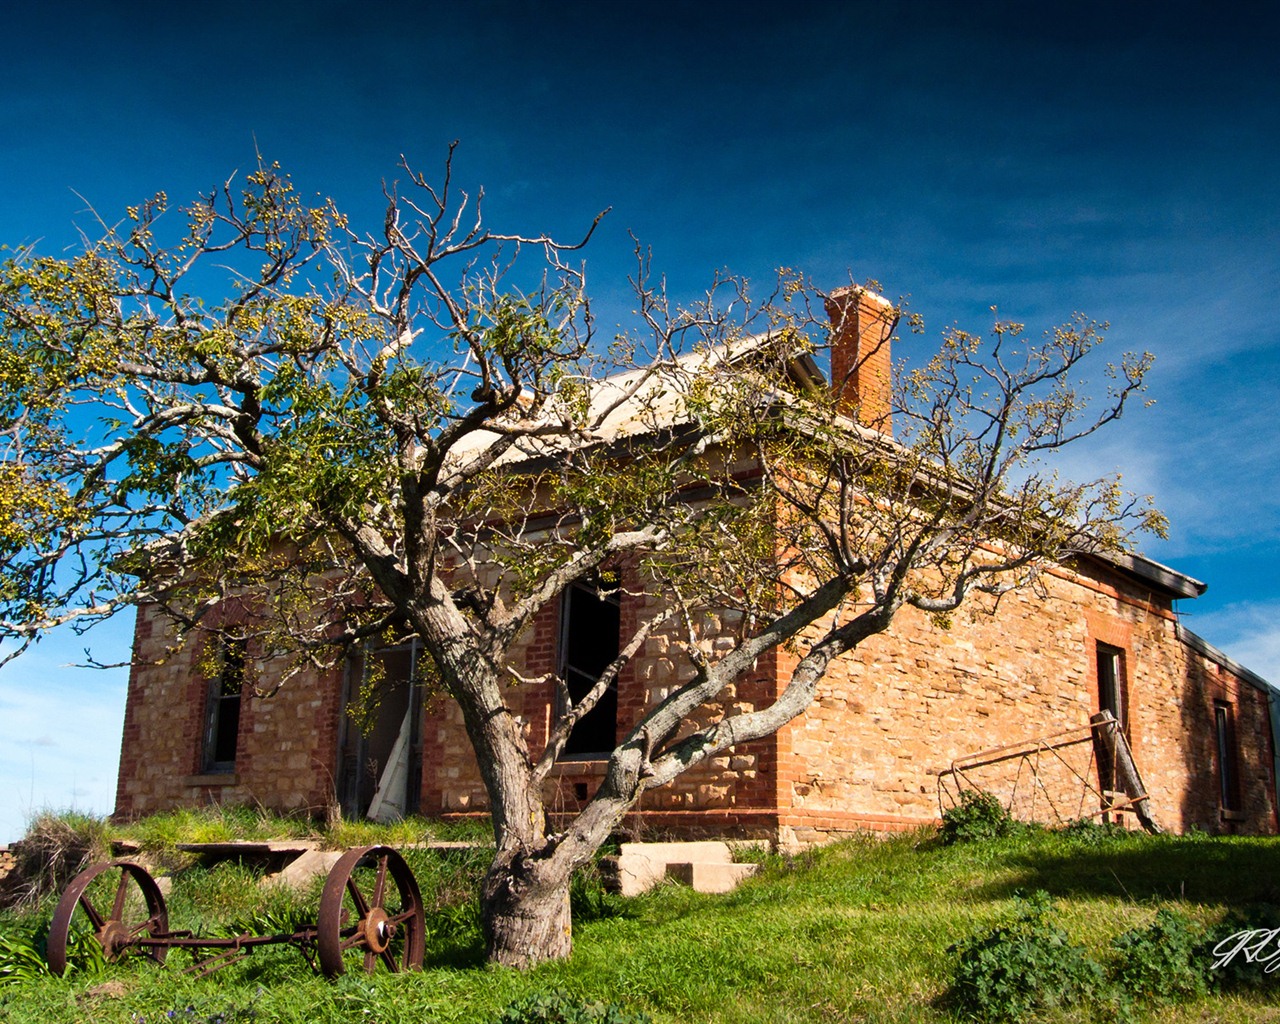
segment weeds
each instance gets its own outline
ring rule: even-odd
[[[1129,997],[1140,1003],[1156,1004],[1180,1001],[1205,995],[1209,988],[1212,960],[1201,956],[1199,947],[1204,931],[1184,915],[1168,908],[1161,908],[1150,925],[1128,931],[1112,940],[1111,945],[1119,957],[1112,973],[1113,982]]]
[[[964,790],[960,796],[960,802],[944,811],[940,837],[944,845],[1002,838],[1029,827],[1016,821],[993,794],[980,790]]]
[[[617,1003],[606,1004],[576,998],[562,991],[555,991],[527,996],[508,1005],[498,1020],[498,1024],[651,1024],[651,1018],[644,1013],[627,1011]]]
[[[14,984],[22,982],[29,982],[49,974],[44,955],[31,936],[12,934],[0,936],[0,985]]]
[[[33,820],[22,840],[11,849],[16,865],[0,884],[0,906],[9,906],[20,911],[33,909],[45,899],[62,891],[70,880],[89,862],[108,858],[110,850],[105,821],[87,815],[42,813]]]
[[[961,1013],[986,1021],[1021,1021],[1048,1009],[1064,1008],[1098,1000],[1108,988],[1103,970],[1081,947],[1070,942],[1065,931],[1050,919],[1051,904],[1046,893],[1040,891],[1029,898],[1016,898],[1013,918],[985,934],[950,948],[959,955],[951,991],[951,1001]]]

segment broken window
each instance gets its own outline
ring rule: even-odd
[[[351,818],[368,817],[382,821],[395,820],[418,811],[421,792],[423,675],[428,657],[418,640],[388,646],[372,645],[357,652],[347,665],[347,688],[340,740],[340,776],[337,782],[337,798],[344,814]]]
[[[206,707],[206,723],[203,762],[203,770],[210,772],[231,772],[235,769],[245,663],[245,643],[243,639],[224,636],[221,640],[220,664],[218,674],[209,683]]]
[[[1238,766],[1238,754],[1232,706],[1224,701],[1215,701],[1214,707],[1220,806],[1223,811],[1234,812],[1240,809]]]
[[[601,595],[595,586],[574,586],[565,593],[562,605],[560,645],[560,670],[574,705],[589,693],[606,669],[619,656],[620,612],[616,593]],[[563,755],[584,758],[606,755],[612,752],[616,744],[618,701],[616,679],[591,711],[577,722],[566,743]]]
[[[1128,734],[1127,703],[1127,690],[1125,676],[1125,663],[1123,650],[1103,643],[1097,643],[1096,658],[1099,704],[1099,711],[1109,711],[1119,724],[1121,730]]]

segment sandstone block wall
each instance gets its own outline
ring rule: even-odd
[[[311,671],[300,673],[276,694],[262,699],[253,695],[247,685],[242,695],[234,772],[205,772],[202,764],[209,680],[201,665],[200,640],[194,640],[173,652],[172,626],[156,606],[139,607],[134,645],[134,664],[129,681],[115,814],[129,819],[178,807],[212,804],[260,806],[286,812],[321,813],[332,803],[342,682],[340,670],[324,675]],[[250,681],[261,667],[260,652],[247,651]]]
[[[1270,729],[1266,696],[1182,644],[1169,603],[1117,576],[1086,577],[1059,572],[1049,581],[1047,599],[1028,592],[1004,595],[996,609],[979,601],[958,613],[948,630],[910,609],[901,613],[890,630],[833,664],[810,711],[788,727],[784,737],[790,748],[781,773],[790,786],[790,801],[781,823],[791,841],[802,843],[852,828],[906,827],[935,820],[939,814],[938,777],[958,757],[1083,726],[1099,708],[1095,647],[1100,642],[1122,650],[1130,742],[1156,817],[1169,830],[1184,831],[1194,825],[1212,831],[1275,832],[1276,822]],[[1213,701],[1230,701],[1235,718],[1242,788],[1240,813],[1224,816],[1219,808]],[[1060,766],[1043,777],[1060,808],[1079,804],[1082,786]],[[1088,746],[1072,751],[1077,771],[1094,771]],[[989,787],[1003,798],[1013,793],[1013,778],[995,779]],[[1028,766],[1006,762],[1008,772]],[[1028,779],[1020,779],[1025,800]]]
[[[995,609],[978,601],[955,615],[949,629],[908,609],[890,629],[832,665],[811,709],[777,735],[723,754],[661,789],[648,792],[626,826],[650,834],[772,836],[797,845],[858,829],[899,830],[935,821],[939,814],[938,777],[958,756],[1087,724],[1099,705],[1095,647],[1101,642],[1122,651],[1130,742],[1156,817],[1169,830],[1276,832],[1272,745],[1267,695],[1224,661],[1182,642],[1168,600],[1146,591],[1127,577],[1102,571],[1087,576],[1061,572],[1048,579],[1047,594],[1006,594]],[[125,817],[210,802],[319,813],[332,803],[343,690],[342,672],[298,677],[269,699],[243,699],[235,772],[219,775],[201,772],[207,686],[194,643],[171,654],[169,629],[155,608],[139,609],[116,810]],[[438,695],[424,706],[421,811],[430,815],[484,813],[486,796],[457,705]],[[619,679],[619,737],[690,674],[672,632],[653,635]],[[708,716],[747,710],[768,702],[784,684],[795,657],[780,651],[765,659]],[[547,783],[551,812],[572,814],[595,792],[604,763],[570,759],[558,766]],[[518,657],[522,674],[532,680],[556,670],[560,609],[551,607],[531,626]],[[524,722],[534,757],[546,743],[554,694],[552,683],[513,685],[509,700]],[[1223,813],[1214,717],[1218,705],[1229,707],[1238,748],[1239,808]],[[727,645],[739,624],[726,614],[703,621],[702,643],[711,654]],[[641,600],[622,605],[623,635],[655,610]],[[1065,772],[1046,777],[1063,807],[1080,798]]]

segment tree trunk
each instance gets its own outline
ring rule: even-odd
[[[523,855],[507,856],[499,852],[489,870],[483,886],[481,908],[488,959],[492,962],[523,969],[547,960],[568,958],[572,951],[572,932],[569,891],[570,872]]]

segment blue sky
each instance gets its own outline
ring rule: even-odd
[[[1280,373],[1280,72],[1280,9],[1269,3],[914,2],[668,3],[224,3],[198,8],[156,3],[48,3],[8,13],[9,51],[0,66],[0,243],[34,242],[53,253],[92,229],[91,206],[108,220],[157,189],[184,200],[252,165],[255,147],[290,170],[301,191],[334,196],[358,224],[379,224],[381,179],[395,176],[400,153],[429,175],[439,167],[449,140],[461,139],[454,176],[465,187],[485,186],[490,223],[505,230],[576,235],[607,205],[613,208],[587,253],[593,290],[604,308],[624,308],[632,231],[649,246],[675,295],[695,294],[721,266],[763,281],[780,265],[801,268],[823,286],[873,277],[927,318],[929,336],[904,340],[900,355],[922,354],[950,322],[980,331],[994,306],[1038,332],[1079,310],[1112,324],[1110,348],[1152,350],[1151,409],[1131,415],[1069,462],[1076,476],[1120,470],[1133,489],[1152,493],[1173,522],[1169,541],[1146,544],[1147,553],[1211,584],[1205,597],[1182,605],[1187,625],[1263,675],[1280,681],[1280,434],[1272,398]],[[107,811],[112,807],[125,674],[68,669],[89,641],[100,661],[128,658],[129,622],[85,638],[55,636],[0,673],[0,843],[19,834],[26,816],[45,806]]]

